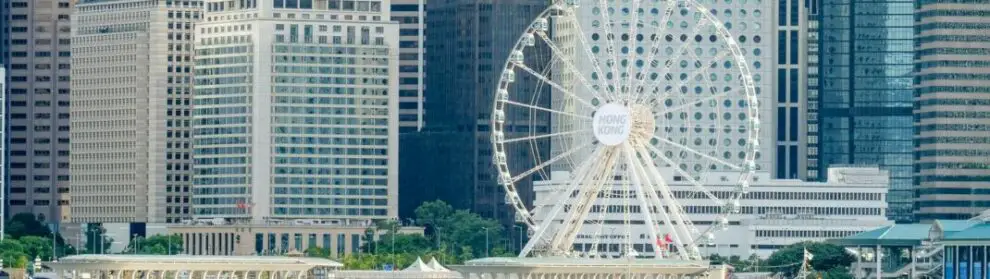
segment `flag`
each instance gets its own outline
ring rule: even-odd
[[[670,234],[665,234],[663,238],[657,236],[657,244],[661,249],[666,250],[669,248],[666,246],[674,241],[671,238]]]
[[[814,255],[810,253],[807,249],[804,249],[804,256],[806,259],[807,260],[812,260]]]

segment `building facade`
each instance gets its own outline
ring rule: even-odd
[[[819,121],[820,61],[820,42],[819,37],[821,0],[809,0],[806,7],[807,11],[806,13],[807,21],[806,29],[807,35],[807,68],[807,91],[805,105],[806,115],[805,119],[807,122],[805,146],[806,160],[805,166],[806,166],[805,174],[801,178],[811,181],[817,181],[820,179],[819,174]]]
[[[773,169],[774,177],[778,179],[807,179],[807,145],[808,137],[807,112],[808,66],[808,31],[807,8],[808,0],[777,0],[777,20],[773,23],[776,28],[776,56],[773,61],[775,67],[773,88],[774,108],[773,114],[763,114],[764,119],[772,117],[776,127],[771,129],[775,145]]]
[[[764,258],[779,248],[802,241],[819,241],[851,235],[891,223],[886,218],[887,205],[885,200],[889,181],[888,172],[875,168],[838,168],[830,170],[832,180],[825,182],[811,182],[771,179],[772,174],[765,172],[756,174],[749,191],[740,202],[741,213],[728,216],[729,225],[727,230],[714,232],[714,243],[701,247],[701,253],[707,255],[738,256],[744,259],[754,254]],[[651,256],[656,239],[641,222],[631,226],[633,232],[626,234],[624,214],[619,208],[625,204],[638,205],[635,195],[626,199],[620,198],[600,199],[589,213],[590,223],[602,222],[606,225],[584,225],[575,242],[575,251],[589,252],[596,242],[600,247],[598,251],[614,257],[619,256],[626,250],[625,244],[632,243],[634,249],[645,256]],[[669,170],[661,170],[674,196],[683,207],[686,215],[701,232],[706,232],[719,215],[718,205],[701,193],[694,185],[673,179],[674,173]],[[534,187],[537,194],[535,211],[538,223],[547,218],[545,213],[553,207],[557,197],[547,197],[569,182],[568,173],[554,172],[553,180],[537,182]],[[709,192],[721,198],[734,190],[737,173],[714,173],[702,181]],[[631,213],[634,220],[640,217],[640,213]],[[556,217],[563,219],[565,212]]]
[[[514,211],[504,203],[505,191],[496,182],[497,174],[492,162],[492,153],[490,127],[493,99],[501,70],[513,45],[535,17],[548,6],[549,2],[542,0],[515,0],[503,1],[481,0],[432,1],[427,7],[426,28],[426,82],[429,86],[429,96],[425,99],[426,125],[422,132],[403,136],[403,184],[404,199],[410,198],[403,206],[404,216],[410,216],[419,202],[440,199],[459,209],[469,209],[485,217],[500,219],[505,225],[515,221]],[[528,147],[523,146],[518,151],[527,158],[513,164],[524,170],[533,163]],[[516,81],[513,86],[529,92],[536,90],[536,78]],[[524,201],[532,201],[531,181],[522,181],[518,184]],[[542,58],[530,56],[527,65],[546,65],[550,50],[545,50]],[[528,131],[529,127],[523,124],[518,131]]]
[[[201,218],[249,219],[259,222],[266,219],[340,219],[379,220],[397,217],[398,140],[398,24],[390,22],[390,6],[387,1],[331,1],[317,0],[227,1],[211,0],[206,2],[206,17],[196,28],[196,91],[194,101],[194,216]]]
[[[201,16],[202,1],[186,1],[100,0],[78,2],[73,20],[73,79],[71,166],[72,173],[71,220],[76,223],[176,222],[189,215],[189,196],[191,185],[191,115],[193,52],[193,26]]]
[[[400,27],[399,32],[399,69],[398,73],[399,83],[399,133],[407,133],[420,131],[424,126],[424,106],[423,102],[425,97],[425,30],[426,0],[392,0],[391,5],[391,21],[399,23]]]
[[[990,26],[990,1],[937,1],[920,1],[919,9],[915,11],[916,51],[915,104],[914,108],[916,157],[915,166],[915,182],[918,186],[916,217],[924,222],[939,219],[967,219],[977,213],[990,207],[990,127],[990,71],[990,37],[985,35]]]
[[[906,0],[865,1],[857,0],[820,0],[821,7],[819,26],[819,77],[818,128],[819,134],[818,161],[819,179],[825,179],[828,168],[844,165],[877,165],[891,172],[891,188],[887,201],[891,204],[887,216],[898,222],[910,222],[913,218],[913,190],[912,181],[913,147],[912,94],[914,1]]]
[[[304,252],[311,247],[327,249],[331,257],[340,258],[344,256],[362,253],[362,248],[368,240],[367,230],[374,227],[366,223],[338,223],[288,222],[273,222],[253,224],[218,224],[194,223],[176,224],[168,226],[168,233],[181,236],[183,240],[183,252],[190,255],[234,255],[238,256],[255,255],[285,255],[294,252]],[[401,227],[398,232],[405,234],[423,234],[423,227]]]
[[[69,148],[71,27],[70,16],[75,1],[41,0],[5,0],[5,19],[2,23],[6,38],[5,64],[8,72],[8,93],[6,97],[7,115],[8,162],[5,180],[9,182],[7,200],[11,215],[29,212],[45,222],[56,223],[68,220],[62,213],[67,210],[69,201],[65,195],[69,192]]]

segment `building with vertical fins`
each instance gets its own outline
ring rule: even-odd
[[[865,1],[859,0],[820,0],[819,41],[818,61],[819,65],[818,140],[818,180],[825,180],[829,168],[852,165],[878,166],[890,172],[891,188],[887,197],[889,204],[887,217],[898,222],[912,222],[914,192],[912,180],[913,150],[912,78],[914,49],[914,1],[902,0]]]
[[[772,118],[776,126],[772,130],[775,156],[772,170],[774,179],[806,179],[807,160],[806,135],[808,131],[806,106],[808,73],[808,34],[807,30],[808,22],[806,15],[809,11],[805,7],[807,0],[777,0],[776,5],[776,21],[772,22],[776,27],[775,55],[773,62],[775,66],[774,81],[773,112],[765,117]]]
[[[190,198],[192,178],[192,100],[194,55],[193,50],[194,26],[201,18],[202,1],[88,0],[77,3],[73,19],[72,121],[71,168],[71,220],[75,223],[145,223],[178,222],[190,216]]]
[[[399,25],[390,21],[389,1],[291,0],[206,0],[205,17],[196,27],[196,82],[193,119],[194,161],[193,213],[196,218],[219,218],[235,221],[261,222],[274,219],[310,219],[346,222],[397,219],[398,187],[398,89]]]
[[[919,221],[928,222],[938,219],[968,219],[990,207],[990,36],[986,35],[990,27],[990,0],[957,1],[921,0],[915,13],[916,47],[914,105],[915,149],[915,182],[917,186],[916,216]]]

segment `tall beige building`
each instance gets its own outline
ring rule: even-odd
[[[190,215],[191,167],[191,111],[194,25],[201,17],[202,1],[175,0],[169,1],[127,0],[84,0],[77,4],[73,20],[73,82],[71,168],[73,178],[70,184],[72,221],[77,223],[176,222]]]
[[[5,177],[9,182],[6,200],[10,210],[8,216],[20,213],[31,213],[47,222],[57,223],[64,220],[63,211],[68,202],[64,194],[69,191],[69,131],[70,27],[70,16],[75,0],[3,0],[9,9],[3,13],[9,16],[9,21],[0,23],[0,28],[7,29],[9,48],[7,67],[9,96],[7,100],[9,125],[8,171]]]

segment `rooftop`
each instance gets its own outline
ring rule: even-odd
[[[506,266],[538,266],[542,267],[558,265],[563,266],[611,266],[652,267],[677,266],[689,266],[708,267],[708,262],[704,261],[668,260],[644,259],[600,259],[557,257],[528,258],[508,257],[494,257],[472,260],[465,263],[466,266],[487,266],[491,265]]]
[[[848,246],[855,246],[859,245],[870,246],[876,245],[891,246],[916,246],[921,245],[922,241],[928,239],[930,230],[932,226],[931,224],[895,224],[887,226],[853,235],[843,238],[830,240],[829,242],[839,245]]]
[[[59,259],[59,264],[97,264],[108,263],[113,264],[130,263],[153,264],[243,264],[266,265],[299,265],[315,267],[342,267],[343,265],[337,262],[327,259],[320,258],[298,257],[258,256],[203,256],[181,255],[101,255],[92,254],[88,255],[75,255],[66,257]]]

